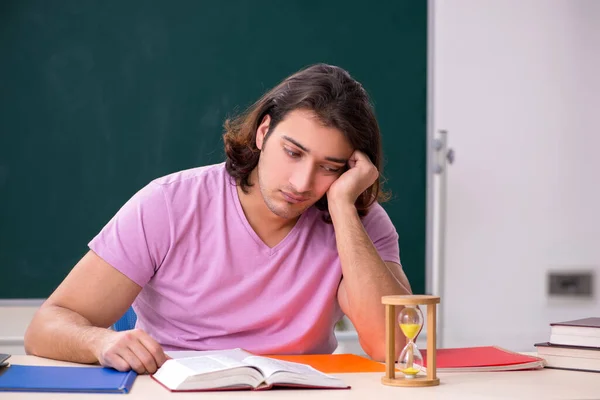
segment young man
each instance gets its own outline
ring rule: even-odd
[[[381,160],[380,132],[366,92],[345,70],[320,63],[294,74],[266,94],[244,114],[225,124],[226,163],[179,172],[156,180],[135,194],[89,244],[90,249],[36,314],[27,331],[24,345],[29,354],[84,363],[98,363],[118,369],[152,373],[166,360],[165,350],[191,349],[204,350],[240,347],[260,354],[293,353],[330,353],[337,347],[333,326],[345,313],[355,325],[363,350],[377,361],[385,358],[385,328],[381,295],[410,294],[410,287],[399,263],[398,235],[386,213],[376,200],[380,196],[379,175]],[[132,304],[138,317],[135,331],[117,332],[108,329]],[[404,340],[397,330],[398,344]]]

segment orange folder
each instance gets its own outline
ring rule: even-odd
[[[321,354],[317,355],[271,355],[266,357],[276,359],[300,363],[309,365],[318,370],[324,373],[347,373],[370,372],[385,372],[385,365],[381,363],[353,354]]]

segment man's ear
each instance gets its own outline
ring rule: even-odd
[[[262,150],[265,140],[266,136],[268,132],[271,120],[271,118],[268,114],[266,115],[265,115],[258,128],[256,134],[256,145],[259,150]]]

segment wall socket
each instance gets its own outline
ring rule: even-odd
[[[593,297],[594,282],[594,275],[593,271],[582,271],[578,272],[564,271],[560,272],[554,271],[548,272],[548,295],[553,296],[583,298],[589,298]]]

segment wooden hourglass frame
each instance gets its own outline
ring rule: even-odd
[[[385,306],[386,322],[386,373],[382,380],[382,384],[393,386],[408,386],[413,387],[432,386],[439,385],[439,379],[436,375],[436,310],[440,300],[439,296],[419,295],[405,295],[403,296],[382,296],[382,302]],[[407,379],[403,377],[396,377],[395,364],[395,330],[397,322],[396,317],[395,306],[418,306],[421,305],[427,305],[427,361],[426,376],[417,376],[412,379]]]

